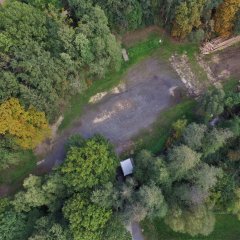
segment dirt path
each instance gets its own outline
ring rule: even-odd
[[[135,222],[131,224],[132,239],[135,240],[144,240],[144,237],[140,226],[139,223],[138,223]]]
[[[109,139],[116,147],[117,152],[123,152],[131,143],[131,138],[137,134],[141,130],[150,126],[156,119],[161,111],[176,103],[179,99],[171,95],[173,87],[181,87],[183,86],[179,78],[170,65],[170,64],[160,60],[156,57],[152,57],[143,61],[139,64],[130,69],[123,80],[125,86],[119,93],[112,93],[105,96],[97,103],[87,105],[81,119],[75,123],[74,127],[61,135],[55,145],[51,153],[46,157],[44,162],[36,169],[35,174],[39,174],[50,171],[53,166],[57,165],[63,161],[65,155],[64,144],[67,138],[72,134],[80,133],[85,137],[89,137],[96,133],[100,133]]]

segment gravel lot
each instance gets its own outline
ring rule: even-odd
[[[89,137],[96,133],[100,133],[106,137],[116,146],[116,150],[119,152],[123,151],[131,142],[131,138],[144,128],[148,128],[156,119],[159,115],[161,111],[169,107],[179,101],[178,97],[173,97],[170,93],[169,89],[176,87],[183,87],[182,83],[177,75],[168,63],[162,61],[155,57],[151,57],[132,67],[125,76],[123,80],[126,87],[119,92],[108,94],[101,99],[98,103],[87,105],[81,118],[76,123],[73,128],[64,133],[63,134],[56,143],[52,152],[45,158],[45,162],[38,167],[37,172],[48,171],[52,166],[61,162],[64,158],[64,143],[71,134],[81,133],[84,137]]]

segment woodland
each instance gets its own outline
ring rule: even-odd
[[[194,110],[195,119],[180,118],[171,125],[169,135],[163,149],[155,153],[141,148],[134,155],[135,168],[133,175],[121,183],[116,180],[116,170],[120,160],[114,150],[114,146],[104,136],[96,135],[86,140],[79,135],[71,136],[65,146],[67,154],[64,163],[49,173],[41,176],[31,175],[24,180],[22,188],[13,195],[0,198],[0,240],[26,239],[33,240],[106,240],[131,240],[131,235],[124,227],[132,222],[152,221],[159,218],[174,231],[188,234],[194,237],[200,235],[207,236],[214,231],[216,211],[236,215],[240,221],[240,93],[234,88],[229,89],[212,87],[198,99]],[[123,64],[121,36],[128,32],[152,25],[159,25],[175,42],[189,42],[199,45],[216,37],[228,38],[240,34],[240,0],[234,0],[68,0],[6,0],[0,7],[0,172],[7,171],[21,163],[23,155],[30,153],[51,134],[50,127],[67,108],[72,97],[85,91],[96,82],[103,84],[106,75],[120,71]],[[215,118],[219,119],[217,125],[208,124]]]

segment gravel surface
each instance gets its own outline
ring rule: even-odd
[[[96,133],[100,133],[106,137],[116,146],[116,150],[119,152],[123,151],[125,147],[130,142],[131,138],[137,134],[141,130],[150,126],[156,119],[161,111],[176,103],[179,99],[176,97],[171,96],[169,89],[175,86],[183,87],[179,78],[169,64],[154,57],[151,57],[132,67],[125,76],[123,80],[126,86],[122,91],[116,94],[108,94],[99,102],[95,104],[90,104],[85,107],[84,113],[79,121],[77,121],[73,128],[64,133],[63,134],[56,143],[51,153],[45,158],[45,162],[37,168],[36,173],[39,173],[49,171],[53,166],[62,162],[65,156],[64,149],[64,143],[71,134],[81,133],[84,137],[89,137]]]

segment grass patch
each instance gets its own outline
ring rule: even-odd
[[[229,79],[223,83],[223,87],[226,93],[231,92],[233,92],[236,88],[239,83],[239,80],[238,80],[234,78],[231,78]]]
[[[160,37],[162,41],[160,44],[160,56],[165,59],[168,60],[172,55],[173,54],[185,54],[190,58],[196,57],[195,56],[195,54],[199,51],[199,47],[198,44],[186,42],[182,43],[174,42],[166,35],[162,35],[157,37]]]
[[[183,234],[172,231],[163,221],[164,220],[156,220],[153,222],[147,221],[147,220],[142,223],[142,226],[144,230],[144,234],[146,238],[146,240],[235,240],[239,239],[240,233],[240,222],[235,216],[226,214],[217,214],[216,217],[216,223],[214,231],[208,236],[207,237],[201,236],[192,237],[187,234]]]
[[[181,43],[171,41],[168,36],[164,35],[165,36],[161,36],[162,41],[161,45],[160,56],[166,59],[168,59],[175,53],[180,55],[185,54],[188,56],[189,61],[191,69],[195,75],[197,80],[197,81],[202,82],[209,80],[208,79],[206,72],[204,70],[199,64],[196,58],[196,53],[200,52],[199,51],[199,45],[195,43],[191,43],[187,42]]]
[[[137,150],[140,149],[145,149],[150,151],[155,154],[158,153],[163,150],[164,147],[167,140],[171,133],[172,124],[178,120],[179,119],[185,117],[188,121],[189,123],[193,121],[195,116],[194,111],[195,106],[196,108],[196,101],[191,99],[188,99],[184,100],[180,103],[172,107],[161,113],[159,117],[150,129],[143,130],[141,133],[134,138],[136,145]]]
[[[37,161],[36,157],[33,153],[32,151],[23,151],[19,153],[19,157],[21,160],[21,161],[18,165],[10,167],[9,169],[1,171],[0,174],[0,183],[3,184],[9,184],[13,185],[18,183],[19,182],[29,174],[36,166],[36,161]]]

